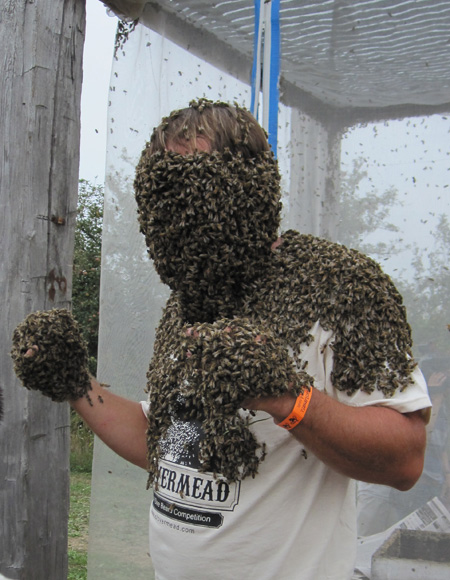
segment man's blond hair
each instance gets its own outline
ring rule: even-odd
[[[212,151],[223,152],[228,149],[232,154],[242,153],[244,157],[250,158],[270,149],[265,132],[249,111],[239,106],[221,102],[214,102],[204,99],[190,103],[189,107],[174,112],[168,117],[164,118],[160,125],[153,132],[150,143],[150,154],[168,149],[168,146],[184,145],[188,142],[193,152],[196,148],[197,139],[201,137],[208,142]]]

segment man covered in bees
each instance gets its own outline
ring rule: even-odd
[[[140,226],[157,273],[172,291],[160,322],[148,375],[148,402],[128,401],[86,376],[84,355],[73,348],[80,341],[76,323],[61,310],[33,314],[16,329],[12,354],[17,373],[26,387],[38,389],[55,400],[68,400],[98,436],[118,454],[147,471],[155,495],[150,510],[150,551],[158,580],[258,579],[343,580],[351,577],[356,549],[355,480],[388,485],[400,490],[410,489],[422,473],[425,444],[425,428],[430,402],[425,381],[412,356],[410,330],[400,295],[376,263],[355,251],[321,239],[291,231],[280,234],[280,191],[278,167],[263,131],[247,110],[227,104],[200,100],[164,119],[143,151],[136,173],[135,186]],[[64,368],[64,360],[70,360],[70,370]]]

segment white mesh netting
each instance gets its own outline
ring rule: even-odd
[[[314,119],[303,110],[301,97],[297,108],[280,104],[278,157],[283,178],[283,229],[291,228],[357,246],[379,260],[404,294],[413,327],[416,353],[428,378],[436,372],[450,372],[449,313],[450,203],[448,191],[450,151],[449,142],[450,120],[443,114],[407,118],[411,104],[450,109],[448,29],[450,25],[450,10],[447,2],[301,2],[282,2],[282,14],[286,28],[283,37],[283,76],[303,94],[314,101]],[[135,400],[144,399],[145,377],[152,350],[154,332],[168,294],[148,259],[143,236],[139,233],[133,187],[134,171],[143,146],[162,117],[200,96],[249,105],[251,88],[242,81],[242,68],[235,77],[171,41],[165,34],[179,39],[189,30],[171,20],[175,16],[192,23],[251,57],[254,6],[250,2],[188,3],[173,1],[146,3],[142,24],[124,24],[111,75],[102,270],[99,378],[117,392]],[[145,490],[146,474],[113,455],[104,445],[95,443],[89,550],[89,580],[154,577],[148,554],[148,514],[152,493]],[[448,468],[448,383],[430,388],[435,407],[429,435],[429,448],[424,475],[414,490],[404,495],[379,486],[359,486],[360,533],[365,536],[384,531],[437,495],[444,504],[450,499],[444,473]],[[398,120],[369,124],[348,125],[353,107],[381,109],[395,104]],[[375,537],[371,543],[361,543],[360,571],[354,577],[370,576],[370,557],[381,537]],[[165,5],[172,17],[155,21],[157,4]],[[329,109],[346,108],[338,124]],[[150,29],[159,26],[159,34]]]

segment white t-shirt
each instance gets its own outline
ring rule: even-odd
[[[186,452],[186,442],[194,443],[201,433],[200,425],[174,420],[169,430],[164,459],[160,462],[161,474],[150,512],[150,552],[158,580],[233,580],[244,578],[251,580],[345,580],[352,576],[356,549],[355,482],[326,466],[287,432],[275,424],[271,416],[263,412],[257,412],[250,427],[259,442],[265,442],[267,454],[256,477],[230,484],[215,478],[213,474],[198,472],[196,458]],[[402,412],[410,412],[431,406],[424,378],[418,368],[414,374],[414,383],[388,399],[378,390],[370,394],[359,391],[350,396],[333,388],[330,378],[333,362],[332,342],[333,334],[316,323],[311,332],[315,339],[301,351],[301,359],[308,362],[308,373],[315,378],[315,387],[343,403],[354,406],[381,405],[390,407]],[[148,412],[148,403],[143,403],[144,412]]]

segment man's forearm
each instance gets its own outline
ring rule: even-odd
[[[86,396],[70,402],[71,406],[83,419],[97,436],[116,453],[128,461],[145,469],[147,465],[147,444],[146,440],[147,420],[139,403],[128,400],[115,394],[108,389],[102,387],[97,380],[92,379],[92,389],[89,393],[92,404]]]
[[[420,412],[404,414],[385,407],[353,407],[345,405],[314,389],[311,400],[304,418],[298,426],[291,430],[292,435],[325,463],[337,471],[354,479],[391,486],[401,490],[406,490],[413,486],[422,472],[426,440],[425,423]],[[277,423],[282,421],[292,410],[295,398],[288,395],[277,399],[260,400],[254,408],[269,412]]]

